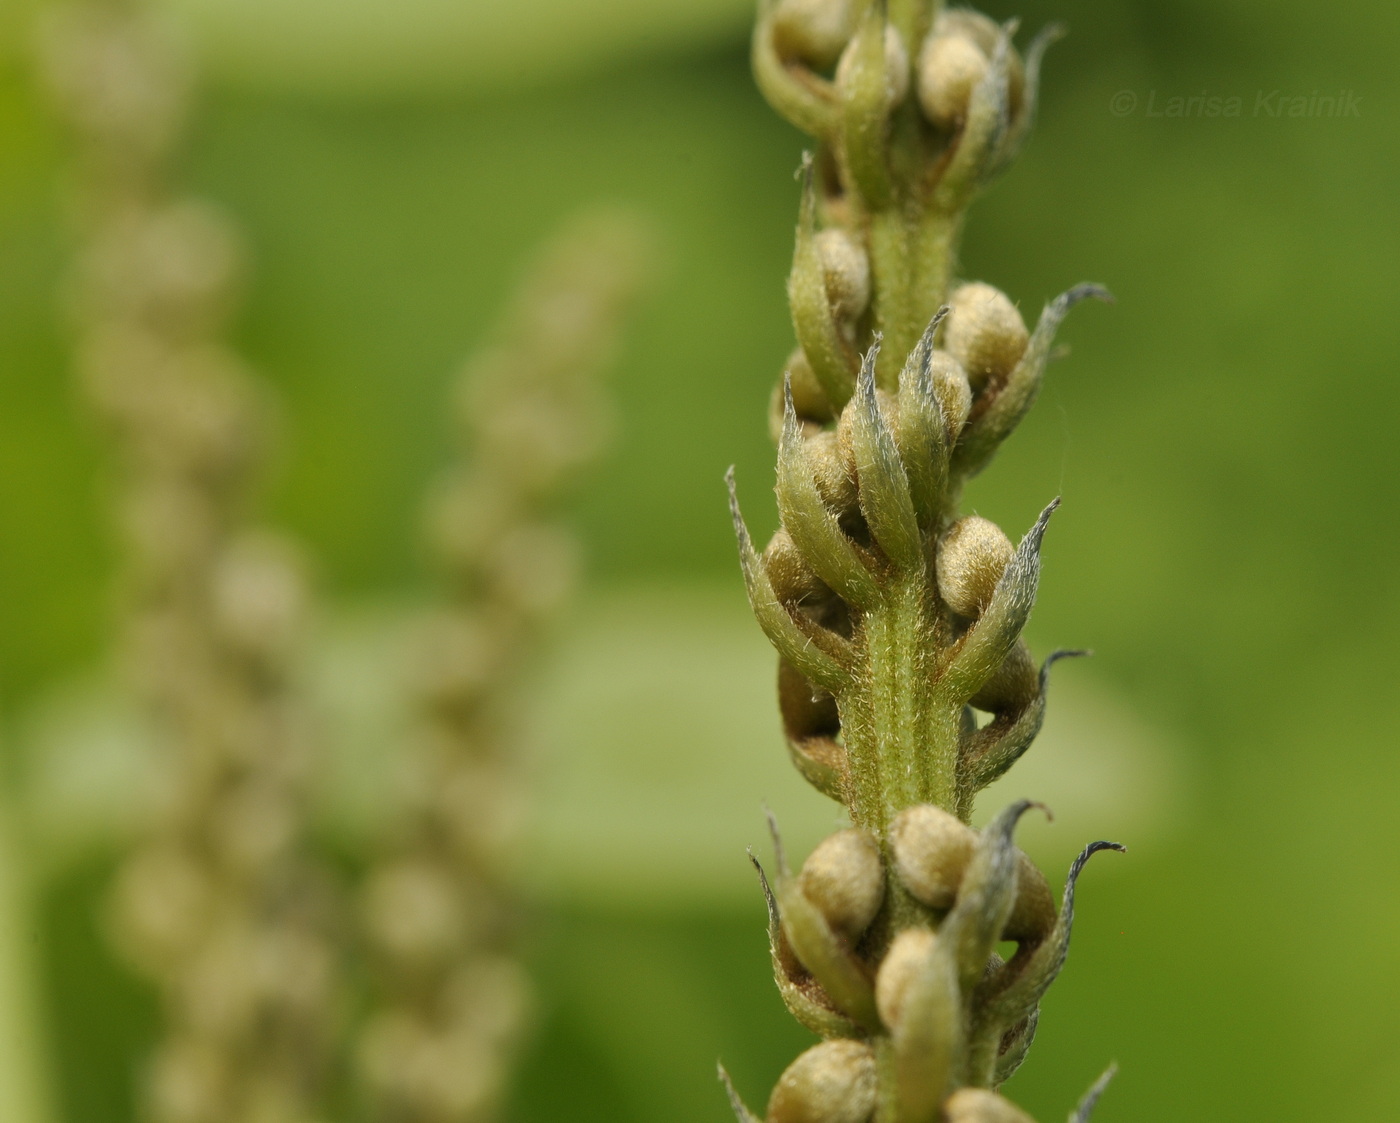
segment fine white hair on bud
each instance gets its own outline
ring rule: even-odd
[[[898,933],[882,961],[877,975],[875,992],[877,1009],[883,1024],[892,1030],[897,1030],[903,1017],[905,999],[933,951],[937,937],[930,929],[912,926]]]
[[[837,832],[820,843],[804,863],[799,878],[802,890],[824,915],[831,926],[854,943],[869,925],[880,908],[884,894],[884,875],[878,844],[868,832],[852,828]]]
[[[944,334],[944,346],[964,365],[974,394],[992,379],[1002,380],[1011,373],[1025,352],[1029,341],[1029,334],[1019,311],[1006,295],[992,286],[979,281],[960,285],[952,294],[949,301],[951,312]]]
[[[917,71],[917,89],[920,105],[930,121],[941,128],[950,129],[961,123],[965,116],[973,91],[986,75],[989,63],[988,57],[972,39],[964,35],[934,33],[927,38],[921,51]]]
[[[952,611],[960,616],[971,618],[979,615],[987,606],[1014,553],[1012,543],[996,524],[979,516],[967,516],[953,525],[938,543],[936,568],[939,592]]]
[[[894,820],[890,829],[890,839],[897,873],[904,885],[916,899],[933,908],[945,909],[952,906],[965,870],[977,843],[977,833],[952,814],[930,804],[919,804],[904,810]]]
[[[868,254],[852,235],[843,229],[834,227],[820,231],[816,236],[816,243],[822,266],[825,284],[835,317],[840,321],[852,321],[859,317],[869,305],[871,290],[871,280]]]
[[[873,1116],[877,1095],[877,1072],[874,1051],[868,1044],[850,1040],[831,1040],[809,1049],[798,1057],[781,1076],[770,1097],[767,1113],[767,1123],[866,1123]]]
[[[948,1123],[1035,1123],[1032,1118],[1010,1101],[996,1093],[986,1089],[969,1087],[959,1089],[945,1101],[943,1118]]]
[[[890,109],[902,103],[909,93],[910,65],[908,52],[898,31],[892,26],[886,26],[884,32],[884,100],[886,108]],[[855,56],[853,42],[842,54],[836,70],[836,82],[838,87],[850,87]]]
[[[798,60],[818,70],[827,70],[835,64],[854,32],[858,12],[853,0],[780,0],[773,14],[771,27],[775,45],[781,56]]]

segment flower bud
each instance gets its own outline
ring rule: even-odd
[[[849,232],[839,228],[827,228],[816,234],[816,243],[821,262],[826,289],[836,319],[840,322],[852,322],[868,308],[871,294],[870,262],[867,252]]]
[[[453,878],[448,871],[434,864],[417,860],[406,860],[374,870],[366,888],[363,902],[366,927],[374,943],[399,961],[420,964],[449,957],[468,931],[469,920],[464,913]]]
[[[964,365],[974,394],[991,379],[1002,379],[1010,373],[1025,352],[1029,339],[1028,331],[1018,310],[1001,291],[980,281],[961,285],[949,298],[950,314],[944,336],[944,346]]]
[[[822,431],[806,441],[806,453],[817,489],[826,505],[840,517],[855,512],[858,506],[857,482],[841,452],[836,431]]]
[[[800,60],[815,69],[826,70],[835,64],[854,32],[857,17],[856,6],[849,0],[781,0],[772,18],[772,32],[776,48],[782,57]]]
[[[895,937],[879,968],[876,979],[876,1003],[882,1022],[891,1030],[896,1030],[903,1016],[904,1002],[913,985],[914,981],[931,954],[937,938],[931,930],[916,927],[903,930]]]
[[[944,1123],[1035,1123],[1032,1118],[1004,1097],[986,1089],[966,1087],[955,1092],[944,1102],[943,1115]]]
[[[899,105],[908,94],[910,75],[910,65],[908,53],[898,32],[893,26],[886,26],[884,33],[884,52],[885,104],[889,108]],[[848,87],[851,80],[851,70],[854,65],[852,48],[848,47],[842,54],[835,75],[838,87]]]
[[[824,1042],[804,1052],[782,1074],[770,1097],[766,1118],[769,1123],[866,1123],[875,1112],[877,1093],[877,1074],[874,1053],[870,1046],[853,1040],[838,1039]]]
[[[926,40],[920,54],[917,76],[919,101],[928,119],[941,128],[950,129],[960,124],[965,116],[972,92],[985,76],[989,65],[988,57],[972,39],[964,35],[935,33]]]
[[[954,524],[940,540],[937,547],[937,578],[940,594],[953,612],[963,617],[974,618],[986,607],[1014,552],[1011,542],[995,523],[979,516],[967,516]]]
[[[930,804],[921,804],[906,809],[895,818],[889,831],[897,874],[913,896],[930,907],[944,909],[952,906],[968,862],[977,844],[977,833],[955,816]]]
[[[775,593],[783,602],[801,602],[829,595],[829,590],[802,557],[785,529],[779,529],[770,541],[763,554],[763,564]]]
[[[884,890],[883,868],[878,846],[872,836],[865,831],[853,828],[840,831],[824,840],[808,857],[798,878],[804,893],[820,910],[832,927],[854,943],[873,920],[883,900]]]
[[[801,421],[825,422],[833,420],[835,413],[803,350],[799,347],[793,351],[784,364],[784,370],[790,389],[795,413]],[[778,389],[778,419],[781,423],[782,385]],[[868,291],[868,267],[867,263],[867,287]]]
[[[971,407],[971,390],[967,373],[960,362],[947,351],[935,349],[930,356],[930,376],[935,393],[947,424],[949,445],[954,444],[968,418]]]

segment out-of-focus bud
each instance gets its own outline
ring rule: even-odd
[[[883,900],[884,878],[879,848],[873,837],[865,831],[852,828],[840,831],[824,840],[809,856],[802,868],[799,879],[803,892],[821,911],[832,927],[854,943],[873,920]]]
[[[985,1089],[968,1087],[957,1090],[945,1101],[943,1109],[945,1123],[1036,1123],[1031,1117],[1011,1102],[998,1094]]]
[[[516,960],[502,955],[481,954],[457,970],[447,982],[443,992],[444,1006],[456,1031],[492,1046],[505,1046],[514,1040],[526,1023],[531,1007],[531,988],[525,971]]]
[[[135,216],[108,228],[83,260],[79,284],[83,310],[96,315],[138,319],[158,330],[187,338],[216,329],[229,310],[234,283],[242,267],[242,249],[228,220],[211,205],[193,201],[180,201],[147,215]]]
[[[780,529],[770,541],[762,556],[763,564],[776,595],[785,602],[801,602],[830,595],[830,590],[817,576],[802,557],[786,530]]]
[[[967,373],[972,390],[975,394],[991,379],[1003,379],[1011,372],[1026,351],[1030,335],[1017,308],[999,289],[981,282],[971,282],[958,287],[949,298],[950,314],[944,336],[944,347],[961,362]]]
[[[772,18],[772,33],[777,50],[783,58],[799,60],[817,70],[826,70],[835,64],[854,32],[857,16],[856,5],[849,0],[780,0]]]
[[[934,932],[920,927],[903,929],[895,938],[880,965],[876,979],[876,1004],[882,1021],[891,1031],[896,1030],[903,1016],[904,1003],[915,979],[932,953],[937,938]]]
[[[816,242],[821,261],[826,288],[837,321],[852,322],[868,308],[871,294],[870,262],[867,252],[849,232],[839,228],[827,228],[816,234]]]
[[[488,622],[469,613],[444,611],[435,614],[427,621],[418,640],[412,680],[425,701],[448,708],[466,707],[475,703],[492,681],[501,655],[499,637]]]
[[[934,33],[927,38],[920,53],[917,77],[920,104],[929,120],[941,128],[950,129],[960,124],[964,118],[973,89],[984,79],[990,60],[974,40],[964,35]]]
[[[1053,897],[1045,876],[1024,852],[1018,851],[1017,893],[1013,907],[1002,934],[1003,939],[1024,943],[1039,944],[1050,934],[1056,923],[1057,913]]]
[[[961,616],[971,618],[980,614],[990,601],[994,591],[1014,553],[1014,548],[1005,534],[993,522],[979,516],[968,516],[956,522],[940,540],[937,547],[937,581],[940,593],[952,611]]]
[[[874,1053],[869,1045],[851,1040],[830,1040],[807,1050],[790,1065],[780,1078],[771,1095],[766,1116],[768,1123],[866,1123],[875,1112],[877,1093],[877,1074]]]
[[[559,606],[572,590],[579,566],[577,544],[574,536],[561,527],[542,522],[532,522],[512,528],[494,545],[485,561],[484,569],[499,600],[529,618],[540,618]]]
[[[246,780],[223,796],[218,806],[208,813],[207,827],[212,844],[220,859],[242,873],[261,873],[295,844],[301,809],[293,798],[275,782]]]
[[[122,867],[113,896],[113,922],[122,951],[145,970],[188,953],[208,923],[214,901],[206,871],[183,849],[173,846],[155,846],[141,853]]]
[[[178,1037],[163,1045],[153,1060],[148,1089],[151,1117],[171,1123],[217,1123],[226,1118],[230,1079],[227,1056],[216,1047],[192,1037]]]
[[[225,550],[215,565],[212,594],[214,618],[220,634],[237,649],[250,655],[271,659],[287,655],[299,635],[306,608],[306,595],[299,557],[286,541],[271,535],[245,535]]]
[[[953,7],[941,12],[932,31],[934,37],[962,38],[977,47],[986,59],[992,59],[1003,30],[994,20],[982,13],[966,7]],[[1025,76],[1023,63],[1018,52],[1011,48],[1008,58],[1008,108],[1013,119],[1020,111],[1024,101]]]
[[[890,838],[897,872],[902,882],[917,899],[933,908],[944,909],[952,906],[968,862],[977,844],[977,832],[953,815],[931,804],[921,804],[905,809],[895,818],[890,829]]]
[[[380,867],[371,877],[364,894],[364,911],[366,926],[374,942],[399,963],[422,964],[451,956],[466,933],[467,922],[452,877],[447,871],[425,861],[410,860]]]
[[[891,24],[884,29],[884,59],[883,72],[885,109],[889,110],[903,102],[909,91],[910,65],[908,52],[899,33]],[[839,88],[849,88],[853,80],[855,65],[855,52],[859,45],[854,41],[843,51],[836,70],[836,81]]]

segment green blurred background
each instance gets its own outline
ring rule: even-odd
[[[973,209],[963,272],[998,284],[1033,316],[1042,301],[1081,279],[1109,284],[1119,304],[1077,311],[1038,408],[970,497],[1015,535],[1054,493],[1066,498],[1050,536],[1032,644],[1094,647],[1097,658],[1059,671],[1051,730],[1014,782],[1063,812],[1029,842],[1054,871],[1087,839],[1113,831],[1132,852],[1089,869],[1070,968],[1047,1000],[1038,1044],[1007,1091],[1044,1121],[1059,1118],[1111,1058],[1122,1068],[1096,1120],[1400,1118],[1400,858],[1392,810],[1400,781],[1396,566],[1400,534],[1396,297],[1400,289],[1400,82],[1393,65],[1400,9],[1381,3],[1024,0],[1027,26],[1063,18],[1073,35],[1050,56],[1039,129],[1013,172]],[[327,607],[322,649],[328,699],[376,677],[373,652],[394,607],[422,594],[415,528],[423,484],[448,453],[441,408],[449,374],[486,329],[531,247],[580,205],[601,200],[646,211],[663,235],[666,266],[638,315],[616,378],[617,439],[572,510],[590,557],[586,593],[539,675],[534,741],[543,800],[526,872],[539,924],[531,955],[543,998],[511,1119],[718,1120],[728,1117],[712,1068],[721,1056],[754,1104],[806,1041],[770,985],[761,906],[742,848],[762,841],[760,801],[768,798],[808,844],[835,814],[787,774],[768,695],[769,656],[744,611],[720,477],[735,462],[752,523],[772,528],[766,396],[791,340],[783,296],[803,139],[768,112],[748,78],[743,0],[175,1],[207,51],[208,86],[180,175],[242,222],[257,266],[237,341],[282,396],[286,437],[266,510],[314,551]],[[0,714],[13,855],[0,870],[32,908],[0,925],[0,944],[35,966],[29,997],[0,984],[0,1006],[35,1006],[38,1026],[0,1049],[15,1070],[42,1044],[58,1117],[70,1123],[126,1123],[136,1067],[154,1031],[151,998],[108,957],[96,917],[114,849],[102,813],[101,760],[120,774],[121,736],[51,764],[112,714],[83,684],[101,670],[111,616],[100,441],[75,400],[56,300],[67,244],[57,194],[65,143],[31,86],[23,4],[0,16]],[[343,719],[330,827],[373,815],[374,715]],[[1282,96],[1353,91],[1357,115],[1276,119],[1254,106],[1277,89]],[[1199,94],[1243,98],[1240,118],[1149,117],[1148,106]]]

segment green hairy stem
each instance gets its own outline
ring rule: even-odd
[[[823,841],[794,876],[780,853],[773,880],[759,870],[769,909],[771,950],[778,987],[794,1016],[827,1040],[793,1062],[768,1101],[768,1122],[992,1123],[1030,1118],[996,1091],[1024,1059],[1038,1024],[1040,999],[1065,962],[1073,918],[1074,883],[1090,855],[1119,844],[1094,842],[1075,862],[1059,909],[1043,876],[1012,841],[1016,823],[1035,804],[1014,803],[979,832],[968,825],[976,796],[1028,750],[1043,720],[1048,669],[1060,652],[1037,668],[1021,635],[1033,608],[1052,500],[1016,546],[987,519],[957,513],[964,481],[984,468],[1034,402],[1063,316],[1084,297],[1110,298],[1099,286],[1082,285],[1049,303],[1032,333],[1009,298],[988,284],[955,280],[957,243],[967,206],[1018,150],[1032,122],[1041,55],[1060,31],[1049,27],[1020,56],[1012,42],[1016,27],[926,0],[764,0],[752,44],[756,79],[773,107],[817,142],[806,159],[789,297],[798,346],[787,362],[770,421],[778,446],[777,497],[782,527],[761,554],[749,539],[730,474],[731,503],[750,605],[780,656],[779,697],[791,758],[808,781],[846,806],[852,826]],[[1086,1120],[1103,1087],[1100,1081],[1070,1117]],[[730,1087],[731,1102],[740,1120],[756,1119]],[[1004,940],[1017,946],[1007,961],[994,950]]]

